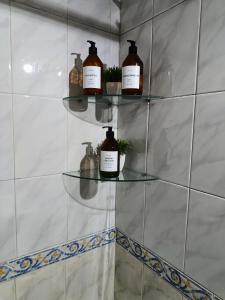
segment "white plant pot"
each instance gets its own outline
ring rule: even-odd
[[[120,173],[123,169],[125,164],[126,155],[124,154],[122,155],[120,155]]]
[[[107,94],[112,95],[120,95],[121,93],[122,83],[120,82],[106,82],[106,88]]]

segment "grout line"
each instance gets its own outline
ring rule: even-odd
[[[196,119],[196,115],[197,107],[196,109],[197,103],[197,97],[195,96],[194,101],[193,114],[193,118],[191,138],[191,144],[190,159],[189,172],[188,185],[189,187],[187,205],[186,217],[185,232],[184,255],[183,266],[184,270],[186,269],[186,258],[188,243],[188,234],[189,216],[190,212],[191,196],[191,187],[192,171],[193,161],[194,145],[195,129]],[[196,73],[195,90],[195,94],[197,93],[198,82],[199,66],[200,46],[201,27],[202,11],[202,1],[200,0],[199,20],[198,37],[197,57],[196,66]]]

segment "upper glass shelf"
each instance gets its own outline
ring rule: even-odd
[[[67,97],[63,98],[63,103],[65,107],[70,113],[74,115],[78,118],[86,122],[97,125],[102,126],[104,123],[115,128],[119,127],[117,120],[117,108],[120,106],[126,109],[127,105],[133,109],[136,109],[134,105],[146,105],[146,109],[149,102],[154,99],[161,99],[163,98],[158,96],[140,95],[135,96],[121,95],[110,95],[105,94],[101,95],[97,95],[89,96],[83,95],[79,96]]]
[[[97,169],[96,171],[89,172],[91,171],[85,172],[77,171],[67,172],[63,173],[64,176],[68,176],[70,177],[88,180],[91,180],[105,182],[141,182],[157,180],[157,178],[145,173],[133,172],[135,171],[127,170],[123,170],[117,178],[107,178],[101,177]]]

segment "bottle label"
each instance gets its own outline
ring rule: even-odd
[[[139,89],[140,83],[140,66],[126,66],[122,68],[122,89]]]
[[[101,151],[100,166],[100,170],[104,172],[117,172],[118,170],[118,151]]]
[[[101,67],[93,66],[86,66],[88,67],[83,67],[83,88],[93,88],[100,89],[101,87]]]

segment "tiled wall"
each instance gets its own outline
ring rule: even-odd
[[[91,141],[94,147],[102,140],[105,135],[104,130],[94,125],[87,124],[71,115],[66,111],[62,103],[62,97],[68,95],[68,74],[73,65],[73,59],[70,55],[71,51],[81,53],[81,58],[85,59],[88,53],[87,39],[92,39],[96,41],[99,55],[103,62],[109,65],[118,65],[119,42],[118,35],[119,9],[112,0],[68,1],[51,0],[47,1],[10,1],[1,0],[0,5],[0,38],[1,42],[0,57],[0,209],[0,263],[21,256],[60,244],[99,231],[115,226],[115,186],[110,190],[106,184],[101,183],[98,187],[98,193],[94,198],[89,200],[70,198],[66,192],[61,175],[62,171],[79,169],[80,162],[85,153],[85,149],[80,142]],[[39,289],[29,292],[25,286],[31,286],[37,281],[46,286],[50,294],[55,292],[49,286],[55,286],[63,292],[56,297],[54,295],[44,296],[44,299],[61,299],[64,292],[63,281],[59,284],[59,279],[64,271],[62,265],[52,267],[54,278],[50,279],[49,285],[42,280],[49,275],[47,269],[17,280],[16,288],[17,299],[40,299]],[[13,299],[11,287],[14,282],[0,284],[0,298],[5,294],[4,299]],[[106,205],[101,200],[106,188],[109,194],[109,200]],[[74,186],[79,190],[79,184],[74,182]],[[73,272],[71,267],[69,273]]]
[[[135,1],[123,0],[121,11],[121,38],[120,61],[124,60],[128,50],[127,39],[136,39],[140,55],[144,63],[145,73],[145,92],[166,97],[166,99],[153,101],[150,105],[148,128],[145,121],[148,113],[141,119],[139,111],[133,112],[132,128],[143,128],[142,133],[135,136],[134,144],[137,138],[147,140],[146,165],[143,167],[143,161],[136,159],[133,163],[134,168],[146,169],[150,173],[159,177],[159,181],[134,189],[127,197],[122,188],[118,190],[116,225],[129,236],[137,240],[207,288],[225,299],[225,256],[224,252],[225,242],[224,236],[225,226],[225,174],[224,170],[225,154],[224,132],[225,124],[224,110],[225,106],[225,88],[224,55],[225,49],[224,30],[225,6],[223,0],[189,0],[183,1],[173,0]],[[127,136],[125,127],[121,133],[122,138]],[[137,152],[139,147],[136,142]]]

